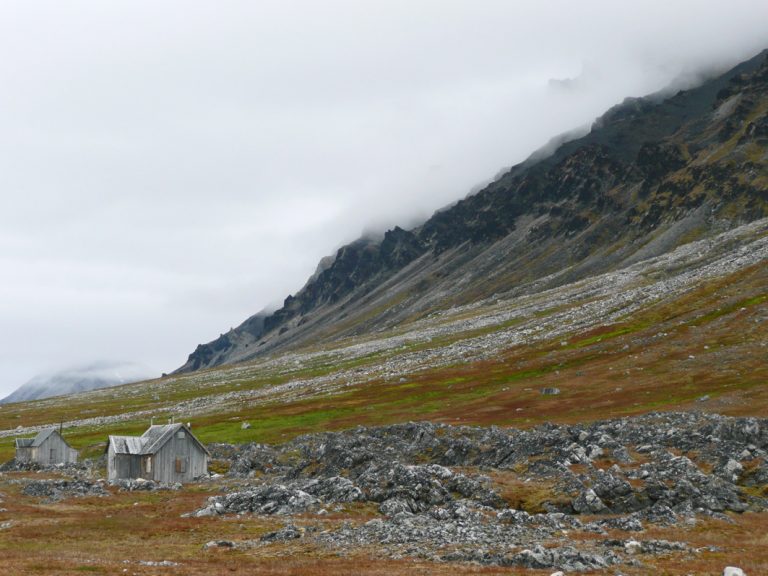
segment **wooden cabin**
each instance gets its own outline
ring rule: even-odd
[[[188,482],[207,473],[209,453],[205,447],[191,432],[187,426],[179,423],[166,425],[152,425],[141,437],[117,436],[109,436],[107,451],[107,475],[109,481],[141,478],[165,483]]]
[[[19,438],[15,440],[16,458],[17,462],[36,463],[45,466],[78,462],[78,452],[70,446],[64,439],[57,428],[49,428],[39,432],[34,438]]]

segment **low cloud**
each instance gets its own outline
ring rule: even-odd
[[[459,2],[248,1],[100,3],[40,1],[2,4],[0,10],[0,263],[4,274],[0,292],[0,394],[50,367],[119,356],[167,371],[181,364],[197,343],[211,339],[258,310],[301,287],[321,258],[367,229],[379,232],[395,224],[410,228],[441,207],[463,196],[505,166],[520,162],[556,135],[583,126],[624,97],[656,92],[682,76],[690,83],[707,71],[734,64],[764,48],[768,5],[763,1],[735,1],[724,7],[696,1],[625,3],[603,1]]]

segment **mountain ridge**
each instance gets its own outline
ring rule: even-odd
[[[642,98],[628,98],[596,120],[588,134],[561,144],[550,156],[529,159],[515,166],[483,188],[441,210],[412,231],[394,227],[379,240],[364,237],[342,247],[314,273],[300,291],[286,298],[281,308],[271,313],[261,312],[211,342],[199,345],[177,373],[246,360],[314,342],[378,330],[432,311],[482,298],[561,271],[555,282],[567,282],[668,251],[681,243],[768,215],[765,141],[768,130],[768,50],[764,52],[698,87],[663,98],[658,94]]]
[[[152,374],[148,369],[135,363],[123,362],[110,362],[102,361],[83,366],[37,375],[5,397],[0,400],[0,404],[5,404],[53,397],[106,388],[139,381],[149,378]]]

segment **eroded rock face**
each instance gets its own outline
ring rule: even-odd
[[[490,564],[573,571],[599,569],[619,563],[631,563],[646,554],[693,553],[684,543],[647,540],[641,537],[646,526],[695,522],[696,516],[765,509],[768,501],[741,488],[768,485],[768,421],[690,413],[661,413],[576,426],[545,425],[529,430],[451,426],[425,422],[303,436],[281,446],[248,445],[217,450],[231,459],[230,477],[251,487],[213,498],[196,515],[245,514],[312,515],[357,502],[375,503],[380,516],[362,525],[346,524],[335,531],[287,529],[261,543],[308,537],[329,547],[382,546],[392,557],[413,556],[439,561],[468,561]],[[533,513],[510,506],[492,477],[502,473],[524,484],[552,486],[550,495],[540,503],[545,512]],[[577,547],[567,535],[572,531],[605,534],[610,529],[636,534],[626,541],[580,540]]]

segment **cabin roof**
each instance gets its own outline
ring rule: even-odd
[[[38,447],[53,434],[56,433],[56,428],[49,428],[39,432],[34,439],[32,443],[32,447]]]
[[[51,427],[41,431],[33,438],[18,438],[15,442],[16,447],[40,447],[52,434],[57,433],[57,428]]]
[[[176,432],[183,429],[190,437],[204,452],[210,456],[210,454],[204,445],[191,433],[187,427],[180,423],[175,424],[163,425],[153,425],[148,428],[141,437],[117,436],[109,436],[109,441],[112,446],[115,453],[120,454],[143,455],[151,455],[157,453]]]
[[[109,443],[114,447],[114,452],[118,454],[133,454],[138,455],[143,454],[144,443],[144,439],[140,437],[118,436],[109,435]]]
[[[144,433],[141,438],[145,441],[145,451],[148,453],[155,453],[179,430],[184,426],[178,422],[177,424],[163,425],[151,425]]]

